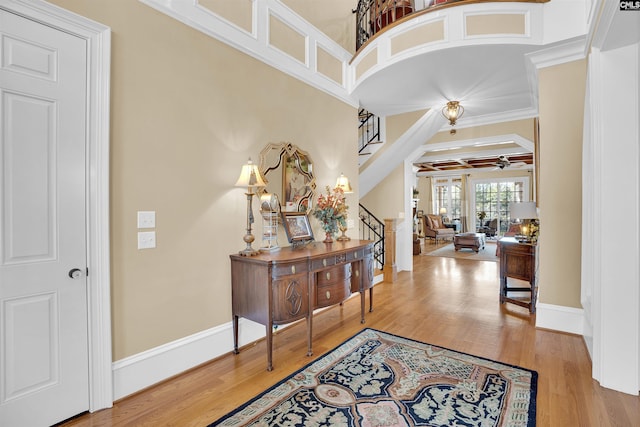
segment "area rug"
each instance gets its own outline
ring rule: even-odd
[[[536,426],[536,412],[537,372],[466,354],[367,328],[329,352],[209,426],[466,426]]]
[[[496,243],[486,243],[484,250],[479,250],[478,254],[473,250],[465,248],[461,248],[456,252],[453,243],[450,244],[430,252],[424,253],[424,255],[432,256],[456,258],[461,259],[466,259],[486,261],[492,261],[496,262],[500,260],[496,255]]]

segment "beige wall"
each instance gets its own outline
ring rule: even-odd
[[[400,164],[389,176],[385,177],[383,181],[371,190],[360,202],[362,204],[380,220],[387,218],[398,218],[400,212],[405,212],[403,188],[405,188],[404,175],[404,165]],[[401,136],[419,119],[427,112],[425,111],[418,111],[414,112],[406,113],[385,117],[385,126],[384,145],[361,167],[360,172],[369,166],[374,163],[376,158],[386,150],[392,150],[394,145]],[[409,184],[412,188],[416,182],[410,182]],[[406,213],[410,217],[411,212]]]
[[[55,4],[112,27],[111,158],[111,223],[113,356],[116,360],[231,321],[231,308],[229,255],[243,248],[246,219],[246,200],[243,189],[233,187],[242,166],[250,156],[257,164],[260,151],[269,142],[289,141],[307,151],[313,160],[319,189],[332,185],[341,172],[352,178],[355,193],[349,196],[350,205],[357,205],[357,111],[352,107],[186,26],[137,1],[125,0],[100,1],[54,0]],[[156,210],[157,249],[137,250],[136,213],[140,210]]]
[[[534,119],[525,119],[492,124],[488,125],[465,128],[456,128],[456,134],[452,135],[448,130],[437,133],[434,137],[429,140],[428,143],[438,143],[445,142],[466,140],[489,137],[499,135],[517,134],[530,141],[534,142]],[[464,117],[457,123],[459,125],[463,124]]]
[[[539,289],[541,303],[580,308],[581,261],[581,242],[582,138],[586,77],[586,60],[560,65],[539,70],[540,150],[540,187],[539,191],[540,225],[541,240],[540,244]]]
[[[400,212],[404,212],[404,199],[403,188],[405,188],[404,177],[404,166],[401,164],[379,184],[362,198],[360,202],[381,221],[388,218],[398,218]],[[407,216],[411,215],[410,211]]]
[[[349,52],[355,53],[355,37],[356,31],[355,16],[352,12],[357,6],[359,0],[280,0],[285,4]]]

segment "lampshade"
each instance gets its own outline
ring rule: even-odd
[[[266,185],[262,176],[257,166],[249,159],[247,164],[243,165],[240,176],[236,182],[235,186],[240,187],[265,187]]]
[[[510,214],[511,218],[524,219],[535,219],[538,217],[535,202],[514,202],[509,204]]]
[[[444,215],[448,212],[447,211],[446,207],[441,207],[439,211],[440,215]]]
[[[343,174],[341,174],[338,178],[336,183],[335,188],[340,188],[342,189],[344,193],[352,193],[353,191],[348,178]]]

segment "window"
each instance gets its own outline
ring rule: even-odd
[[[435,192],[435,213],[440,213],[442,208],[446,208],[446,213],[445,215],[450,221],[455,222],[461,218],[461,178],[439,178],[435,180],[434,188]]]
[[[511,178],[503,180],[483,181],[476,181],[474,186],[476,228],[481,226],[494,219],[498,220],[497,226],[498,234],[502,234],[507,231],[511,220],[509,209],[509,203],[514,202],[529,201],[529,177],[523,177],[521,178]],[[486,214],[485,218],[481,222],[478,214],[482,212]]]

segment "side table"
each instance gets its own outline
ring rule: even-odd
[[[536,244],[532,243],[521,243],[512,237],[504,237],[497,242],[500,247],[500,304],[507,302],[529,308],[530,313],[534,314],[536,309],[537,289],[537,253],[538,249]],[[529,286],[511,286],[508,281],[509,277],[529,282]],[[514,291],[515,292],[528,294],[526,298],[513,296]]]

